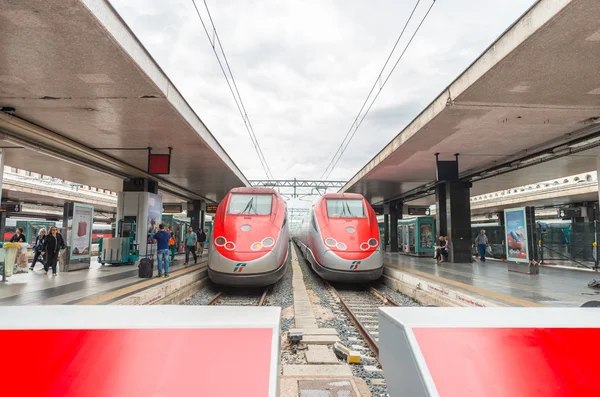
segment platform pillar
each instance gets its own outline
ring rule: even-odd
[[[190,225],[194,231],[198,232],[200,230],[204,228],[205,210],[205,203],[200,200],[196,200],[188,203],[187,215],[190,220]]]
[[[389,216],[390,244],[390,252],[399,252],[398,239],[398,220],[402,219],[402,215],[403,203],[399,201],[393,201],[389,203],[390,218]]]
[[[158,183],[152,180],[144,178],[131,178],[124,181],[123,184],[123,192],[147,192],[149,193],[158,194]]]
[[[153,236],[158,230],[159,225],[162,221],[162,197],[157,194],[158,190],[158,183],[154,181],[144,178],[131,178],[123,182],[123,192],[119,192],[117,206],[117,223],[125,218],[136,223],[135,242],[138,246],[140,258],[154,256],[156,248],[153,242]]]
[[[470,184],[458,181],[450,181],[446,183],[446,211],[447,234],[451,242],[450,253],[451,261],[457,263],[470,263],[472,259],[471,222],[470,207]]]
[[[436,203],[436,229],[438,236],[438,241],[440,236],[447,236],[447,231],[446,212],[447,214],[446,205],[446,185],[443,183],[437,185],[435,189]]]
[[[458,154],[455,154],[455,159],[450,161],[439,161],[439,152],[436,156],[436,170],[437,184],[435,189],[436,193],[436,226],[440,236],[448,236],[450,243],[449,261],[459,263],[470,263],[472,260],[472,254],[470,200],[470,191],[471,183],[460,181],[459,176]]]
[[[2,149],[0,149],[0,204],[2,200],[2,198],[3,178],[4,170],[4,161],[5,157]],[[0,212],[0,236],[4,236],[5,232],[6,214],[5,212]]]
[[[385,213],[387,214],[384,214],[384,235],[382,236],[383,240],[382,243],[384,247],[384,251],[387,251],[387,249],[389,242],[389,213]]]

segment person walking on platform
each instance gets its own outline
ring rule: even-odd
[[[185,238],[186,245],[185,250],[185,265],[189,264],[189,255],[191,251],[194,258],[194,263],[197,264],[197,259],[196,248],[198,240],[197,235],[193,230],[191,226],[188,229],[188,233],[186,233]]]
[[[170,233],[166,231],[164,225],[160,223],[159,227],[159,231],[154,235],[154,241],[156,241],[157,247],[158,273],[157,277],[162,277],[162,265],[164,261],[164,278],[169,277],[169,247]]]
[[[199,229],[198,237],[199,249],[199,256],[202,257],[205,243],[206,241],[206,234],[203,229]]]
[[[485,230],[481,230],[475,241],[475,245],[477,246],[481,262],[485,262],[486,260],[485,258],[487,246],[489,245],[488,239],[485,233]]]
[[[169,231],[170,235],[169,246],[171,254],[171,256],[170,258],[172,262],[174,260],[177,248],[176,245],[176,241],[173,230],[171,228]]]
[[[26,238],[24,234],[24,229],[21,227],[20,227],[16,229],[16,233],[11,237],[10,242],[13,243],[26,243]]]
[[[33,246],[34,255],[30,269],[33,271],[38,260],[43,264],[45,263],[44,256],[43,258],[42,251],[46,237],[46,229],[42,227],[39,231],[34,247]]]
[[[45,238],[42,250],[42,255],[46,255],[46,262],[44,265],[44,269],[46,276],[49,269],[52,266],[53,276],[57,276],[57,267],[58,257],[60,250],[66,247],[63,239],[56,226],[52,226],[50,229],[50,233]]]

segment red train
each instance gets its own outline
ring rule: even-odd
[[[275,283],[286,273],[286,262],[289,252],[289,226],[287,220],[287,204],[278,192],[270,188],[233,188],[218,206],[213,225],[213,233],[209,242],[208,274],[210,279],[217,284],[245,286],[263,286]]]
[[[299,227],[294,230],[293,238],[302,251],[304,256],[318,275],[327,280],[345,282],[366,282],[379,279],[383,272],[383,255],[380,243],[379,228],[375,212],[362,195],[350,193],[330,193],[318,198]]]

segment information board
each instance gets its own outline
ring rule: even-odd
[[[529,262],[527,238],[527,230],[526,213],[525,208],[516,208],[512,209],[507,209],[504,211],[506,240],[505,240],[507,260],[518,262]]]
[[[93,206],[79,203],[73,203],[73,210],[72,227],[70,231],[69,245],[71,250],[70,257],[73,259],[78,259],[89,258],[91,255],[92,235],[93,213]]]

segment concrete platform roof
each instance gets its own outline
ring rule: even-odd
[[[102,148],[153,148],[153,153],[168,153],[168,147],[174,148],[170,175],[152,178],[158,180],[161,190],[185,199],[202,198],[218,201],[234,186],[250,186],[247,180],[180,93],[108,2],[104,0],[53,0],[41,2],[33,0],[12,1],[2,0],[0,10],[0,53],[0,106],[16,108],[14,117],[0,111],[0,131],[5,134],[2,147],[22,146],[26,149],[6,149],[6,164],[40,173],[120,192],[123,177],[147,177],[147,151],[98,150]]]
[[[440,160],[451,160],[458,152],[461,177],[467,177],[513,160],[517,156],[524,157],[548,146],[566,143],[576,136],[582,138],[600,131],[600,75],[598,67],[600,56],[600,33],[597,16],[600,11],[600,3],[596,0],[539,0],[379,153],[342,188],[340,192],[358,192],[374,203],[400,198],[419,188],[435,182],[435,153],[440,153]],[[571,155],[474,183],[472,194],[476,195],[567,175],[595,170],[597,150]],[[433,203],[430,196],[421,203]]]

